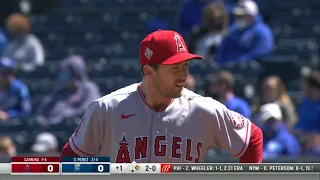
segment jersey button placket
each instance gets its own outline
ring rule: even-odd
[[[160,117],[161,119],[161,115],[158,111],[157,114],[156,112],[152,121],[152,139],[155,141],[152,143],[156,143],[155,142],[156,136],[160,135],[161,134],[161,130],[158,125],[159,125]],[[152,154],[151,159],[153,161],[155,160],[156,162],[156,157],[154,151],[156,150],[154,149],[152,153],[151,151]],[[154,144],[153,144],[153,148],[154,148]]]
[[[153,119],[153,129],[155,130],[156,134],[159,134],[161,130],[159,126],[159,122],[161,118],[161,114],[160,113],[156,113]]]
[[[156,120],[157,126],[157,133],[160,133],[161,131],[161,129],[159,125],[159,121],[161,120],[161,114],[157,114]]]

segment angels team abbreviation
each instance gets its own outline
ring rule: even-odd
[[[201,151],[203,144],[202,142],[195,142],[194,140],[186,138],[186,139],[176,136],[170,136],[172,144],[166,144],[167,140],[168,142],[167,136],[159,135],[154,137],[154,148],[153,152],[155,156],[160,157],[167,157],[167,148],[170,148],[170,158],[183,158],[188,161],[198,163]],[[115,163],[130,163],[132,162],[130,154],[129,147],[130,143],[126,139],[126,137],[124,133],[122,140],[117,143],[119,147],[117,153],[116,159]],[[148,145],[149,137],[136,137],[134,145],[134,159],[136,160],[143,159],[147,157],[147,149],[151,147]],[[186,152],[184,156],[179,152],[185,142],[185,146]],[[195,147],[196,151],[195,156],[192,155],[191,152],[193,148],[191,147]]]

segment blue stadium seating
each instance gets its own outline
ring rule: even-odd
[[[176,29],[181,0],[80,0],[65,0],[61,8],[53,10],[50,14],[32,18],[34,32],[41,40],[46,50],[46,64],[34,72],[28,73],[17,71],[17,76],[27,83],[31,91],[34,106],[50,91],[60,60],[68,55],[75,54],[83,55],[87,62],[87,67],[90,77],[99,84],[104,95],[123,86],[140,81],[141,74],[138,60],[139,54],[139,43],[146,34],[145,24],[148,20],[159,19],[167,21],[171,29]],[[294,61],[298,67],[305,65],[312,66],[319,62],[318,45],[320,38],[320,27],[315,17],[319,16],[320,1],[314,0],[308,0],[302,1],[298,0],[278,2],[274,0],[262,0],[263,15],[275,34],[276,47],[273,55],[265,58],[266,61]],[[244,86],[256,83],[259,69],[254,63],[249,65],[228,68],[235,74],[240,85],[237,91],[242,92]],[[19,132],[14,139],[21,147],[25,147],[27,140],[22,140],[21,136],[29,138],[29,142],[39,130],[43,130],[31,120],[25,120],[31,122],[26,125],[10,125],[12,130]],[[190,70],[197,80],[197,89],[201,89],[215,69],[206,62],[205,64],[193,66]],[[57,135],[62,144],[66,142],[71,132],[76,125],[70,120],[66,124],[46,129]],[[298,78],[300,72],[296,71],[294,76],[288,78],[290,93],[296,101],[300,98]],[[35,132],[29,136],[24,130],[26,126]],[[280,72],[286,73],[282,69]]]
[[[115,1],[95,0],[71,0],[63,2],[62,7],[53,11],[48,16],[36,17],[33,18],[35,32],[42,40],[47,50],[47,62],[57,61],[70,54],[78,54],[82,55],[87,59],[88,63],[95,63],[102,59],[106,59],[105,65],[99,67],[99,63],[92,65],[88,65],[88,67],[98,67],[91,69],[89,73],[91,77],[99,83],[104,90],[109,90],[116,89],[115,85],[125,85],[130,82],[138,81],[140,74],[137,60],[138,58],[139,43],[145,34],[145,21],[156,18],[167,21],[172,29],[175,29],[181,1],[175,0],[157,0],[153,1],[141,0],[119,0]],[[271,26],[274,32],[277,45],[273,55],[265,58],[266,60],[281,61],[295,61],[299,66],[304,65],[313,65],[319,60],[317,43],[319,42],[320,37],[316,27],[313,16],[320,14],[311,8],[320,7],[320,3],[314,0],[308,0],[309,3],[294,1],[279,3],[265,0],[261,2],[263,7],[263,16],[268,18],[267,23]],[[245,83],[253,83],[252,69],[257,74],[259,70],[249,66],[231,67],[230,69],[235,75]],[[215,69],[205,66],[195,66],[190,71],[195,74],[199,82],[206,78]],[[46,73],[39,68],[38,73],[30,74],[30,77]],[[33,90],[39,93],[40,90],[31,85]],[[113,83],[116,79],[119,83]],[[51,72],[50,77],[55,74]],[[122,77],[119,79],[112,77]],[[293,76],[292,80],[297,79]],[[111,82],[106,79],[112,80]]]

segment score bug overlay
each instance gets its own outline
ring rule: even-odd
[[[152,163],[138,163],[134,161],[131,163],[112,163],[110,169],[111,174],[156,174],[160,173],[160,164]]]
[[[60,175],[60,157],[12,157],[11,162],[11,174],[14,175]]]
[[[228,174],[232,173],[241,174],[267,174],[279,173],[284,174],[320,174],[320,163],[310,163],[278,164],[267,163],[259,164],[248,164],[226,163],[216,163],[212,164],[208,163],[161,163],[163,164],[155,163],[139,163],[135,162],[129,163],[110,163],[109,158],[101,157],[90,157],[64,158],[60,159],[60,157],[13,157],[11,163],[4,163],[1,170],[14,175],[99,175],[122,174],[183,174],[181,173],[190,174],[219,174],[224,173]]]
[[[64,157],[62,158],[61,167],[61,174],[64,175],[110,175],[110,161],[109,157]]]

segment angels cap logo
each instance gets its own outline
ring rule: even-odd
[[[181,37],[177,34],[175,34],[174,36],[175,42],[176,40],[177,52],[187,51],[186,50],[186,49],[184,45],[181,40]]]
[[[147,47],[144,54],[147,59],[150,60],[153,54],[153,51],[149,48]]]

